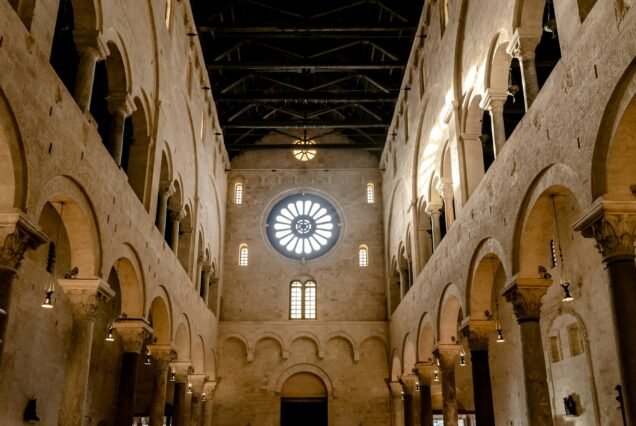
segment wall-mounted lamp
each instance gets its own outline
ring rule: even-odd
[[[144,365],[151,365],[151,355],[149,350],[147,350]]]
[[[114,337],[114,330],[113,326],[112,321],[111,321],[108,326],[108,332],[107,336],[105,340],[108,342],[112,342],[115,340]]]
[[[466,354],[462,344],[460,344],[460,358],[459,365],[463,367],[467,365],[466,362]]]
[[[176,383],[176,372],[172,367],[170,371],[170,376],[169,381],[174,383],[175,381]]]

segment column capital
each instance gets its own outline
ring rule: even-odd
[[[446,203],[450,203],[454,196],[454,190],[452,182],[447,179],[443,179],[445,180],[440,180],[436,188],[440,195]]]
[[[403,390],[402,383],[399,381],[391,381],[390,379],[386,379],[386,382],[390,392],[392,398],[398,398],[402,396]]]
[[[143,318],[120,318],[113,323],[113,327],[121,337],[122,343],[124,347],[124,352],[141,353],[143,343],[152,335],[153,330],[148,322]]]
[[[462,133],[461,132],[460,137],[462,141],[478,141],[481,145],[481,134],[471,133]]]
[[[495,89],[489,88],[485,90],[484,95],[480,103],[480,107],[485,110],[492,111],[503,111],[503,106],[507,100],[508,96],[506,89]]]
[[[160,189],[160,193],[162,197],[166,198],[166,199],[172,196],[176,191],[176,189],[173,181],[168,183],[165,183],[161,185]]]
[[[612,200],[604,196],[595,200],[588,211],[573,225],[574,230],[582,232],[583,237],[595,239],[597,248],[603,257],[604,262],[610,261],[614,258],[629,257],[633,259],[636,239],[636,201]]]
[[[508,302],[512,303],[515,315],[519,324],[530,321],[538,322],[540,317],[541,304],[541,298],[546,294],[547,290],[552,284],[553,280],[544,278],[529,278],[515,277],[512,282],[505,287],[501,293]]]
[[[432,381],[434,372],[436,366],[434,362],[417,362],[413,370],[422,385],[431,386]]]
[[[442,344],[438,343],[435,347],[433,352],[435,356],[439,359],[440,363],[440,368],[443,370],[454,369],[459,357],[461,346],[457,344]]]
[[[83,52],[87,51],[88,52],[95,55],[96,59],[101,60],[105,59],[110,53],[106,43],[102,36],[102,32],[98,30],[74,30],[73,35],[75,46],[78,51]]]
[[[85,317],[91,319],[95,319],[101,304],[111,299],[115,294],[108,284],[100,278],[79,278],[75,279],[58,279],[58,284],[71,302],[74,316],[79,317]]]
[[[440,215],[442,206],[441,204],[431,203],[426,205],[425,211],[429,216],[438,215]]]
[[[400,378],[400,382],[402,383],[403,391],[409,395],[413,395],[416,390],[416,384],[418,381],[418,376],[414,373],[410,373],[408,374],[403,374]]]
[[[488,351],[490,336],[492,336],[496,329],[495,321],[491,320],[472,320],[468,319],[461,327],[461,333],[467,338],[470,351]]]
[[[220,379],[218,379],[214,381],[207,381],[204,383],[203,390],[205,392],[209,399],[210,395],[214,394],[220,382]]]
[[[130,94],[126,92],[109,93],[108,104],[109,113],[114,114],[115,112],[119,112],[125,117],[130,116],[135,109],[133,100]]]
[[[188,382],[188,378],[193,371],[192,365],[189,360],[183,360],[179,361],[171,362],[171,367],[175,372],[177,382],[186,383]]]
[[[506,50],[508,54],[515,58],[524,59],[535,58],[535,51],[540,39],[541,34],[537,34],[537,31],[528,31],[527,29],[519,27],[515,31],[510,41]]]
[[[186,210],[184,209],[179,210],[181,211],[171,211],[170,213],[171,219],[175,222],[181,222],[186,215]]]
[[[197,393],[201,393],[203,391],[204,387],[205,384],[208,379],[208,376],[204,374],[190,374],[188,377],[189,383],[191,383],[193,388],[193,392]]]
[[[23,212],[15,209],[13,212],[0,213],[0,237],[3,237],[2,245],[0,249],[0,269],[7,268],[16,272],[20,266],[28,249],[35,249],[47,240],[46,236],[34,222]]]
[[[174,348],[171,344],[152,344],[147,346],[148,350],[149,350],[153,360],[157,362],[157,363],[166,367],[172,362],[176,360],[177,354]]]

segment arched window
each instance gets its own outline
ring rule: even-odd
[[[173,1],[171,0],[166,0],[165,21],[167,29],[169,30],[171,29],[171,25],[173,10]]]
[[[368,265],[368,248],[365,244],[359,246],[359,266],[362,267],[367,267]]]
[[[293,280],[290,285],[290,319],[316,319],[316,283],[310,280],[305,282],[304,284],[298,280]]]
[[[234,187],[234,203],[237,205],[241,205],[243,201],[243,184],[239,182],[237,182]]]
[[[376,203],[375,202],[375,191],[374,184],[372,183],[368,183],[367,186],[367,203],[370,204]]]
[[[249,254],[248,245],[246,244],[241,244],[239,247],[239,266],[248,266]]]

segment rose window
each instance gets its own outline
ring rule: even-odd
[[[267,223],[267,232],[270,242],[279,252],[288,257],[296,259],[313,259],[319,257],[333,247],[339,236],[340,231],[339,216],[332,204],[322,197],[306,194],[296,194],[285,198],[277,203],[270,212]]]

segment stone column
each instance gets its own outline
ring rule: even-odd
[[[136,386],[138,371],[138,366],[144,342],[152,335],[152,329],[147,321],[142,318],[134,318],[129,319],[119,319],[113,325],[121,339],[123,350],[115,418],[115,425],[127,425],[132,424],[136,391]]]
[[[420,426],[420,392],[417,385],[418,381],[417,374],[410,374],[402,375],[401,379],[405,396],[404,404],[405,406],[405,422],[407,426]]]
[[[180,227],[180,222],[185,216],[185,210],[183,209],[178,212],[171,212],[171,219],[173,224],[172,229],[172,242],[171,247],[174,253],[178,254],[179,235]]]
[[[444,426],[458,426],[458,406],[456,393],[455,376],[455,367],[457,363],[460,351],[459,345],[449,344],[438,344],[435,350],[435,354],[438,358],[440,362],[440,366],[442,387],[443,409],[443,420]]]
[[[613,320],[618,348],[619,365],[627,418],[627,424],[636,424],[636,329],[633,325],[634,315],[636,311],[636,270],[634,246],[636,239],[636,201],[614,201],[603,197],[596,200],[589,211],[574,225],[575,230],[581,231],[584,237],[593,237],[596,241],[596,246],[602,256],[602,264],[607,273],[610,292]]]
[[[202,426],[203,410],[203,400],[204,385],[208,377],[203,374],[195,374],[190,376],[190,382],[192,383],[191,406],[191,411],[190,426]]]
[[[163,426],[164,422],[164,417],[168,376],[170,363],[176,358],[176,353],[171,345],[162,345],[155,344],[147,346],[152,356],[153,380],[153,387],[150,411],[150,426]]]
[[[432,402],[432,394],[431,389],[433,374],[435,367],[432,362],[427,362],[423,363],[421,362],[416,364],[415,368],[415,372],[418,378],[420,391],[419,392],[420,405],[419,409],[420,425],[423,426],[432,426],[433,421]]]
[[[524,373],[524,381],[526,396],[526,404],[529,426],[543,426],[552,424],[552,418],[550,398],[547,380],[546,368],[539,321],[540,319],[541,299],[546,293],[553,280],[538,278],[517,278],[501,292],[513,306],[515,315],[520,328],[521,344]]]
[[[506,141],[506,135],[503,110],[504,112],[504,105],[507,100],[507,93],[503,90],[499,90],[487,89],[483,98],[480,104],[481,108],[489,112],[491,119],[491,124],[493,136],[494,152],[496,158],[503,148]]]
[[[454,203],[453,204],[454,196],[454,191],[452,182],[449,180],[443,180],[438,184],[437,190],[442,198],[444,202],[445,210],[446,228],[448,231],[454,222],[455,218]]]
[[[182,361],[178,362],[174,362],[172,366],[176,374],[176,381],[174,390],[173,413],[173,426],[190,426],[190,405],[191,399],[188,390],[189,376],[192,370],[191,364],[186,361]]]
[[[110,94],[110,98],[108,104],[108,108],[112,115],[112,119],[110,131],[109,150],[110,148],[111,155],[117,166],[121,167],[124,144],[124,131],[125,121],[128,116],[131,115],[134,109],[134,105],[128,94]]]
[[[94,30],[76,30],[74,33],[75,46],[79,53],[80,58],[74,91],[74,97],[81,111],[85,113],[90,109],[92,93],[94,83],[96,64],[100,61],[105,59],[108,54],[108,49],[101,37],[101,32]]]
[[[467,338],[471,356],[472,378],[476,420],[477,424],[481,426],[495,426],[491,380],[489,364],[489,340],[491,335],[494,335],[496,326],[493,321],[483,320],[471,320],[462,332]]]
[[[170,198],[176,191],[176,190],[172,182],[167,184],[160,189],[160,199],[159,210],[157,214],[157,226],[161,234],[165,238],[167,216],[168,212],[168,202]]]
[[[46,235],[40,231],[36,224],[32,222],[30,218],[17,210],[11,213],[0,213],[0,240],[3,244],[0,248],[0,363],[2,359],[5,332],[8,322],[8,316],[10,311],[11,291],[13,283],[27,250],[34,250],[47,240]],[[41,297],[44,297],[44,287],[41,287]]]
[[[433,252],[437,249],[441,241],[440,215],[441,205],[433,204],[429,204],[426,208],[426,213],[430,216],[431,220],[431,224],[433,244]]]
[[[213,401],[218,381],[210,381],[205,383],[204,388],[205,399],[203,409],[203,413],[202,426],[212,426],[213,405]]]
[[[529,33],[521,28],[517,28],[508,46],[507,50],[510,55],[519,60],[521,67],[522,80],[525,100],[526,111],[528,110],[536,98],[539,92],[539,87],[536,66],[535,55],[535,51],[540,39],[538,36]]]
[[[62,279],[57,282],[70,302],[73,310],[73,318],[72,333],[67,357],[60,410],[58,421],[58,426],[82,426],[84,419],[84,406],[87,392],[93,333],[94,324],[100,305],[113,297],[115,293],[107,284],[97,277],[92,279]]]
[[[405,426],[404,411],[404,405],[402,384],[398,381],[388,381],[387,383],[389,388],[391,399],[392,426]]]

